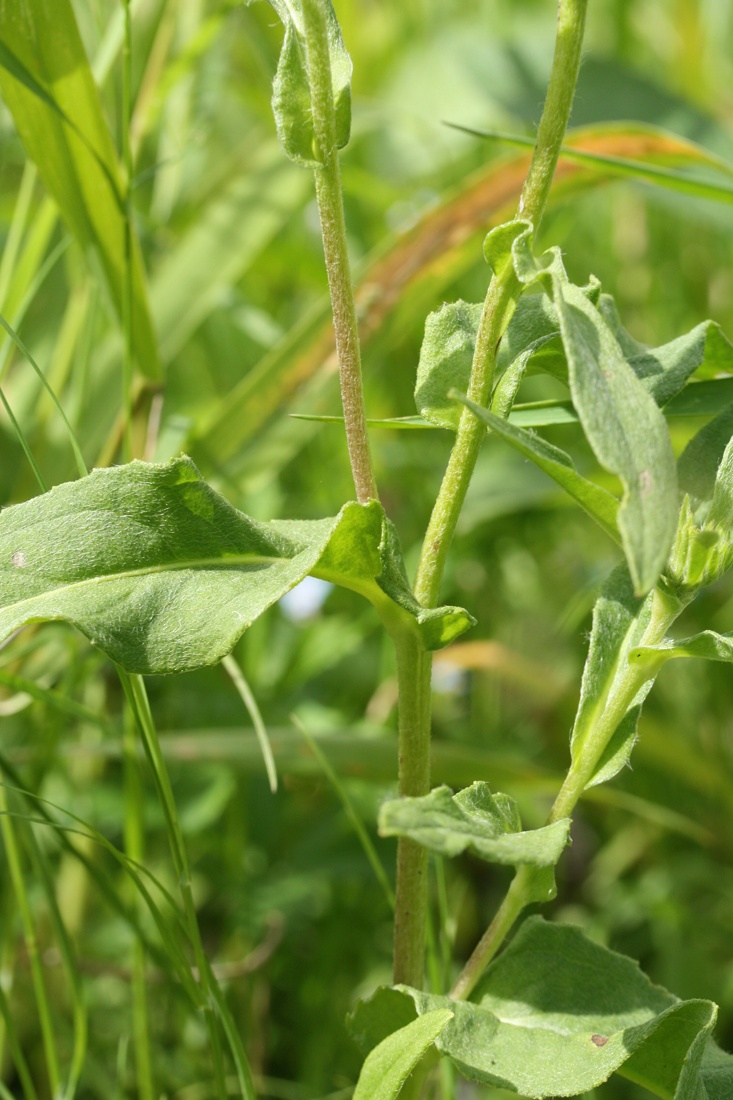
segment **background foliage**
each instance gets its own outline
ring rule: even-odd
[[[333,516],[352,494],[343,436],[338,427],[288,419],[288,412],[339,413],[329,343],[321,249],[309,175],[285,160],[276,143],[269,99],[282,33],[269,7],[206,0],[142,0],[133,6],[133,207],[165,389],[149,356],[147,384],[136,383],[134,454],[163,460],[184,449],[239,509],[260,518]],[[369,831],[395,780],[394,668],[373,610],[356,596],[312,584],[283,601],[246,632],[236,652],[268,726],[281,782],[271,794],[252,723],[222,668],[149,680],[153,708],[171,768],[207,950],[222,976],[265,1094],[290,1100],[349,1093],[361,1059],[342,1022],[355,997],[390,977],[390,908],[324,766],[290,718],[294,713],[319,744]],[[479,245],[487,226],[510,212],[522,179],[523,154],[449,129],[442,122],[527,133],[539,116],[552,49],[554,5],[545,1],[347,0],[337,10],[355,69],[354,135],[342,162],[351,250],[361,275],[367,404],[371,417],[409,416],[425,313],[449,298],[481,299],[488,276]],[[460,787],[482,778],[517,798],[527,827],[540,825],[563,773],[594,595],[617,558],[614,548],[551,482],[497,439],[480,456],[442,599],[469,608],[480,625],[436,662],[434,782]],[[726,665],[672,661],[646,706],[632,768],[580,803],[550,916],[579,924],[597,941],[638,958],[648,975],[682,997],[710,997],[722,1006],[718,1041],[733,1049],[733,965],[730,960],[733,690]],[[10,791],[0,856],[0,1009],[13,1020],[2,1032],[3,1079],[12,1096],[23,1094],[10,1057],[17,1042],[45,1094],[38,1014],[30,978],[35,942],[22,932],[13,878],[15,842],[63,1066],[71,1060],[74,984],[65,973],[49,882],[78,957],[74,978],[91,1008],[79,1097],[135,1096],[132,963],[135,939],[119,908],[138,906],[129,878],[96,840],[82,840],[83,865],[49,825],[29,825],[40,806]],[[122,361],[118,309],[102,246],[60,218],[5,105],[0,116],[0,304],[63,402],[90,466],[119,459]],[[68,627],[28,628],[0,653],[2,754],[21,786],[68,810],[120,849],[139,818],[145,865],[170,890],[175,884],[150,776],[125,761],[122,695],[110,664]],[[625,324],[638,339],[657,345],[711,316],[731,332],[733,215],[729,206],[579,169],[560,176],[539,245],[561,244],[570,276],[582,284],[592,271],[616,298]],[[732,162],[733,4],[699,0],[594,2],[572,125],[593,127],[630,119],[667,128]],[[208,1095],[206,1036],[158,954],[149,958],[147,1031],[159,1094],[189,1100]],[[372,440],[384,502],[413,560],[447,456],[448,433],[374,430]],[[466,855],[433,866],[437,913],[430,967],[435,979],[468,953],[506,887],[505,873]],[[23,355],[7,338],[0,344],[0,381],[50,485],[77,476],[62,424]],[[124,145],[121,75],[122,7],[111,0],[76,0],[74,10],[118,154]],[[38,491],[14,433],[5,418],[0,423],[0,501],[12,504]],[[733,629],[733,592],[729,576],[686,613],[679,632]],[[104,180],[77,194],[81,217],[103,201]],[[554,397],[551,381],[527,380],[521,401]],[[547,438],[578,451],[577,429],[557,424]],[[689,417],[673,421],[678,450],[703,421]],[[610,1098],[649,1095],[614,1080],[597,1092]],[[376,846],[391,875],[393,841]],[[143,912],[139,929],[155,945],[157,933]],[[499,1098],[500,1091],[465,1086],[468,1095]],[[81,828],[47,804],[54,821]],[[78,172],[98,170],[90,156]]]

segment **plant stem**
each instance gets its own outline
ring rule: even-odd
[[[559,0],[557,37],[548,91],[530,169],[520,197],[519,214],[538,225],[541,220],[570,112],[580,62],[587,0]],[[429,607],[436,606],[447,555],[485,433],[485,426],[467,408],[462,411],[457,436],[423,542],[414,591],[419,601]],[[412,669],[404,667],[405,654],[398,651],[400,734],[400,795],[428,793],[429,787],[430,693],[430,654],[415,655]],[[395,927],[395,980],[419,986],[422,980],[422,954],[418,962],[416,954],[424,951],[427,902],[426,859],[419,847],[404,839],[398,845],[398,870]],[[490,396],[498,347],[522,290],[510,263],[492,275],[479,324],[467,396],[480,405],[486,405]],[[419,790],[411,790],[410,777],[420,774],[424,778]],[[418,683],[424,696],[417,707],[414,685]]]
[[[431,657],[417,636],[408,633],[395,637],[399,699],[399,747],[398,752],[399,796],[404,797],[418,797],[428,794],[430,789],[430,745]],[[405,837],[398,839],[394,937],[394,981],[421,988],[423,981],[427,920],[427,886],[428,850]]]
[[[599,720],[594,724],[580,754],[573,761],[548,817],[547,825],[570,816],[592,777],[604,751],[643,685],[655,672],[639,665],[630,664],[624,652]],[[519,868],[494,919],[467,962],[451,993],[454,999],[464,999],[468,997],[488,964],[495,955],[521,912],[533,899],[532,885],[536,870],[525,865]],[[651,618],[639,646],[654,646],[662,641],[667,630],[681,612],[683,604],[669,600],[657,589],[654,593]]]
[[[315,144],[314,154],[317,161],[314,171],[317,200],[332,309],[348,450],[357,498],[361,503],[378,497],[368,439],[363,391],[359,333],[347,245],[339,160],[336,139],[336,127],[326,17],[320,0],[305,0],[302,5]]]
[[[519,201],[518,215],[532,222],[536,230],[541,221],[570,113],[579,68],[584,31],[587,0],[559,0],[557,37],[549,85],[531,164]],[[448,552],[485,432],[485,426],[467,409],[463,409],[456,439],[425,537],[415,585],[416,597],[427,606],[435,606]],[[467,396],[478,404],[486,405],[491,391],[498,346],[516,306],[522,289],[509,263],[491,278],[479,325]]]

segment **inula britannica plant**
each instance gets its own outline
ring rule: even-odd
[[[704,981],[660,984],[693,946],[678,937],[661,972],[610,948],[612,923],[590,919],[580,883],[610,882],[605,909],[636,913],[621,877],[642,860],[680,885],[698,847],[724,883],[730,878],[730,840],[714,832],[705,798],[730,808],[729,747],[712,766],[688,748],[676,779],[702,776],[697,810],[616,788],[634,754],[645,701],[667,661],[733,663],[733,620],[725,577],[733,561],[733,346],[713,319],[652,347],[628,332],[620,305],[573,251],[585,191],[611,176],[644,184],[722,219],[733,195],[730,168],[712,152],[651,125],[597,126],[566,135],[582,65],[588,0],[559,0],[545,104],[533,137],[496,134],[456,118],[449,134],[484,158],[495,144],[531,147],[486,165],[433,210],[433,197],[395,240],[355,266],[348,211],[360,224],[393,184],[342,154],[352,139],[352,63],[332,0],[270,0],[271,8],[224,3],[87,5],[66,0],[0,0],[0,74],[6,146],[27,156],[8,215],[1,275],[3,436],[5,509],[0,514],[0,683],[6,691],[0,798],[4,893],[0,934],[0,1095],[40,1097],[348,1097],[660,1097],[666,1100],[732,1100],[733,1060],[715,1040],[718,1010]],[[543,666],[484,637],[515,555],[523,563],[517,589],[539,623],[544,600],[531,576],[535,535],[499,539],[475,561],[459,607],[457,569],[471,496],[494,463],[545,495],[530,519],[540,531],[544,507],[586,540],[592,565],[566,621],[592,610],[581,679],[560,689],[575,708],[568,751],[553,752],[561,708],[523,761],[489,745],[472,757],[458,702],[446,721],[439,678],[489,661],[553,706],[553,645],[546,645]],[[336,1005],[347,963],[303,930],[338,898],[343,939],[361,960],[347,990],[354,1073],[315,1087],[305,1053],[287,1078],[297,1004],[313,1019],[332,979]],[[302,865],[283,874],[277,837],[316,778],[341,807],[327,839],[302,845],[297,823],[285,845]],[[199,109],[228,139],[243,126],[255,151],[246,167],[221,149],[219,194],[202,145],[172,142]],[[389,360],[396,403],[414,385],[415,408],[369,416],[361,351],[370,342]],[[405,355],[395,315],[417,287],[429,311],[418,356]],[[222,91],[224,57],[261,75],[250,100]],[[344,15],[347,30],[372,42],[374,11],[362,0]],[[258,769],[246,788],[234,776],[249,743],[262,753],[271,790]],[[235,738],[210,731],[244,703],[254,733]],[[325,260],[330,316],[307,300],[319,260]],[[365,872],[352,910],[338,881],[358,859]],[[451,879],[455,862],[474,883],[469,918]],[[341,1037],[301,1044],[321,1066],[342,1046]],[[422,508],[430,478],[421,539],[399,500],[413,493]],[[356,841],[347,860],[329,848],[345,821]],[[684,928],[731,927],[717,914],[691,913]],[[688,33],[705,26],[699,4],[679,4]],[[230,57],[222,30],[236,16],[246,32]],[[174,735],[189,709],[211,737]],[[304,299],[278,304],[279,288],[303,276]],[[490,38],[486,14],[471,7],[471,39]],[[303,451],[318,465],[308,491],[296,462]],[[725,1012],[731,1003],[730,956],[720,959]],[[613,815],[600,827],[582,815],[586,801]],[[386,914],[392,922],[392,977],[384,972]],[[377,142],[366,107],[356,142]],[[407,435],[422,456],[407,483]],[[304,955],[292,971],[281,967],[301,935]],[[663,830],[684,838],[664,863]],[[567,221],[544,218],[565,196]],[[270,103],[267,59],[278,48]],[[347,676],[323,677],[353,655]],[[432,729],[454,730],[431,748]],[[166,259],[166,233],[182,238]],[[395,411],[379,392],[376,412]]]

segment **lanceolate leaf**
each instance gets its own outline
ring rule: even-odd
[[[449,858],[467,850],[490,862],[512,865],[527,864],[538,867],[554,866],[568,841],[570,819],[565,819],[537,830],[523,831],[516,802],[505,794],[492,795],[488,783],[480,781],[455,795],[445,786],[437,788],[425,797],[395,799],[382,804],[379,817],[379,831],[382,836],[405,836]]]
[[[618,341],[601,313],[581,290],[568,281],[557,249],[538,261],[531,253],[532,228],[527,223],[525,233],[514,242],[513,251],[516,274],[527,286],[538,281],[550,286],[560,320],[561,334],[567,359],[572,400],[587,437],[601,465],[621,478],[625,491],[617,519],[635,591],[642,595],[652,587],[664,566],[676,529],[678,505],[675,461],[663,415],[626,360]]]
[[[721,1100],[733,1091],[733,1057],[723,1054],[710,1039],[718,1008],[706,1000],[681,1001],[649,980],[634,961],[590,941],[579,928],[549,923],[535,917],[525,922],[506,951],[489,967],[472,1003],[458,1002],[405,987],[382,991],[356,1008],[351,1030],[367,1044],[381,1037],[388,1014],[404,1025],[405,1003],[420,1017],[444,1007],[455,1013],[436,1041],[437,1050],[451,1058],[460,1072],[472,1080],[514,1091],[533,1100],[580,1095],[599,1086],[616,1072],[636,1081],[664,1100]],[[401,993],[403,1005],[394,1000]]]
[[[519,428],[461,396],[460,400],[495,433],[504,439],[543,470],[571,495],[590,516],[616,541],[620,540],[617,521],[619,504],[612,494],[584,478],[577,472],[570,457],[564,452],[532,433]]]
[[[146,673],[176,672],[216,662],[232,649],[240,635],[257,617],[310,572],[357,591],[371,601],[390,630],[416,629],[430,649],[445,644],[471,625],[470,615],[458,608],[422,609],[405,581],[395,537],[379,504],[346,504],[335,518],[313,521],[278,521],[266,525],[241,514],[204,482],[189,459],[181,458],[161,466],[138,462],[99,471],[0,513],[0,639],[28,622],[54,619],[72,622],[106,653],[130,671]]]
[[[630,654],[630,658],[633,662],[656,669],[669,659],[682,657],[703,659],[729,663],[733,661],[733,635],[724,635],[708,630],[689,638],[676,641],[667,641],[662,645],[635,648]]]
[[[308,77],[303,18],[303,0],[269,0],[285,27],[285,36],[273,87],[273,107],[278,135],[285,151],[292,160],[311,167],[318,163],[314,142],[310,87]],[[330,0],[321,0],[326,12],[331,68],[331,77],[335,111],[337,148],[342,148],[348,143],[351,123],[351,99],[350,84],[352,68]]]
[[[588,743],[596,730],[602,716],[612,703],[618,680],[622,678],[631,650],[639,645],[650,619],[653,595],[642,599],[634,595],[627,568],[620,566],[611,573],[595,605],[589,651],[582,678],[580,700],[571,737],[571,755],[575,764],[588,749]],[[597,785],[613,777],[627,762],[636,739],[638,719],[642,704],[651,687],[653,677],[652,673],[640,687],[634,699],[621,718],[598,762],[587,786]]]
[[[122,187],[114,147],[69,0],[1,0],[0,5],[0,90],[27,152],[36,165],[42,179],[83,250],[91,249],[99,260],[112,301],[121,317],[126,258]],[[153,378],[160,374],[155,336],[151,323],[139,249],[133,232],[131,261],[133,285],[133,341],[138,364],[143,373]]]
[[[365,1061],[352,1100],[394,1100],[409,1075],[454,1015],[452,1009],[442,1008],[426,1013],[387,1037],[372,1050]]]

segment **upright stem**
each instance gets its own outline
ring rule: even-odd
[[[579,68],[585,23],[587,0],[559,0],[557,37],[549,85],[531,165],[519,201],[518,214],[538,227],[543,214],[570,113]],[[465,407],[462,413],[456,439],[425,537],[416,580],[415,592],[419,600],[428,606],[436,605],[446,558],[485,432],[485,426]],[[522,289],[510,264],[492,277],[486,297],[478,331],[468,391],[468,396],[478,404],[486,405],[491,391],[498,346],[516,306]]]
[[[359,334],[348,253],[336,133],[335,114],[326,20],[321,0],[304,0],[302,7],[305,33],[308,75],[311,97],[316,160],[315,175],[316,193],[331,300],[348,450],[357,498],[361,503],[378,497],[368,439],[363,391]]]
[[[557,37],[548,91],[530,169],[520,197],[519,214],[538,225],[541,220],[570,112],[580,62],[587,0],[559,0]],[[486,429],[468,409],[462,410],[458,432],[424,540],[415,585],[415,595],[426,607],[436,606],[447,555]],[[400,736],[400,794],[427,794],[429,782],[430,696],[430,655],[402,652],[398,649]],[[427,906],[426,858],[420,847],[401,839],[398,849],[398,870],[395,927],[395,980],[419,986],[422,982]],[[490,396],[498,347],[522,290],[510,263],[492,276],[480,319],[468,391],[470,399],[485,406]],[[502,939],[514,918],[501,917]],[[413,791],[412,777],[422,777]]]
[[[121,297],[121,306],[123,338],[123,454],[125,461],[131,460],[133,451],[132,432],[133,399],[132,394],[133,368],[132,263],[132,185],[133,163],[130,135],[132,86],[131,52],[132,33],[130,0],[123,0],[124,34],[122,54],[122,156],[125,172],[123,242],[123,263]]]
[[[430,717],[431,695],[431,656],[417,636],[411,633],[395,638],[399,697],[399,793],[401,797],[418,797],[428,794],[430,789]],[[405,837],[398,839],[394,937],[394,981],[421,988],[423,980],[427,921],[427,888],[428,850]]]

